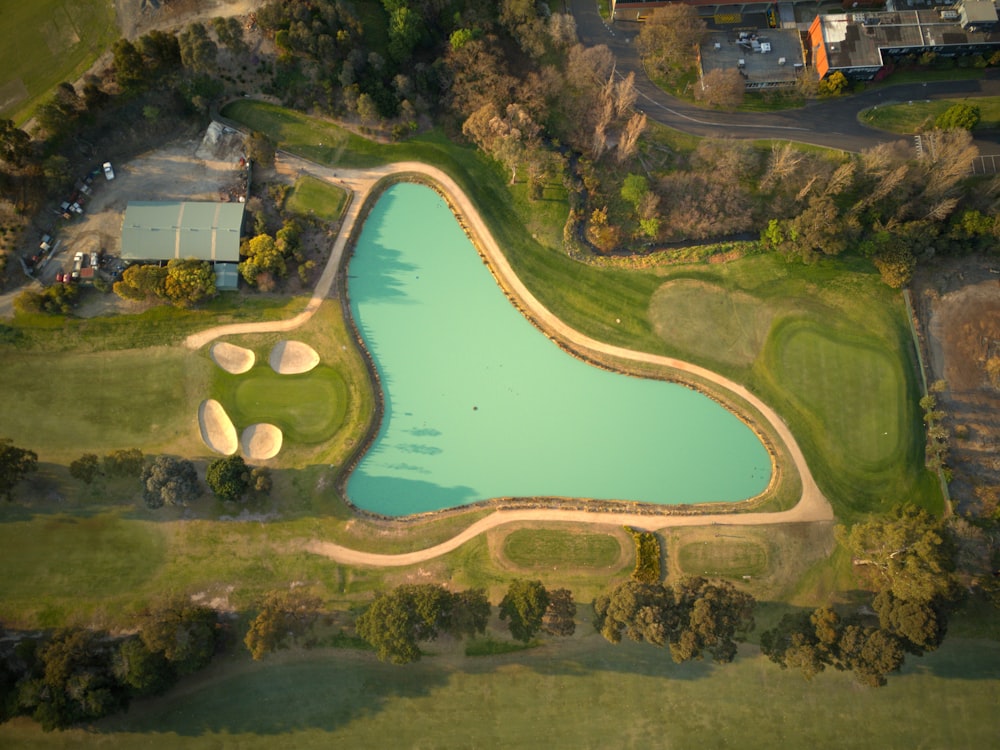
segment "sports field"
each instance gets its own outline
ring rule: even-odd
[[[118,37],[112,0],[34,0],[30,2],[15,2],[6,0],[0,8],[0,117],[9,118],[20,124],[52,88],[62,81],[73,81]]]

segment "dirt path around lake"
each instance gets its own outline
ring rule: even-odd
[[[280,173],[292,175],[306,173],[351,191],[353,196],[326,266],[304,310],[287,320],[217,326],[187,337],[184,345],[195,351],[217,338],[230,335],[290,331],[306,323],[329,295],[369,193],[384,178],[407,173],[426,176],[439,185],[489,261],[498,280],[548,335],[559,338],[580,352],[668,368],[697,377],[734,394],[750,404],[769,423],[783,444],[802,481],[802,494],[798,503],[790,510],[768,513],[681,515],[670,514],[656,515],[553,509],[498,510],[441,544],[411,553],[388,555],[365,552],[318,540],[306,542],[305,549],[345,564],[377,566],[404,566],[426,561],[450,552],[486,530],[516,521],[539,522],[571,522],[617,526],[628,525],[652,531],[674,526],[747,525],[833,521],[833,509],[816,484],[802,452],[789,428],[776,412],[745,387],[700,366],[672,358],[613,346],[591,338],[565,324],[538,301],[517,277],[471,200],[447,174],[432,166],[415,162],[405,162],[369,169],[347,169],[326,167],[281,153],[275,166]]]

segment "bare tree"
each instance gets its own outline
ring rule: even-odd
[[[779,146],[776,142],[773,146],[765,174],[760,183],[760,190],[767,190],[786,179],[795,172],[802,160],[802,155],[790,142]]]
[[[600,45],[593,47],[585,47],[581,44],[577,44],[569,49],[566,71],[566,78],[572,86],[579,90],[586,90],[608,79],[614,66],[614,57],[607,45]]]
[[[834,173],[828,182],[825,191],[825,195],[838,195],[850,187],[854,179],[856,168],[856,161],[850,160],[841,165]]]
[[[643,113],[635,113],[626,124],[620,135],[617,147],[617,159],[620,164],[635,153],[638,139],[644,131],[647,123],[647,116]]]
[[[711,106],[726,109],[735,109],[743,103],[745,92],[745,82],[739,70],[717,68],[706,73],[699,84],[695,88],[695,94],[697,99]]]
[[[618,81],[615,87],[614,95],[615,101],[615,116],[620,118],[630,112],[636,101],[637,97],[637,93],[635,89],[635,74],[633,70],[624,78]]]

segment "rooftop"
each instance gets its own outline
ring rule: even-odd
[[[126,209],[122,231],[122,258],[134,260],[159,261],[191,257],[209,261],[238,262],[240,237],[244,208],[244,203],[154,201],[150,202],[130,202]]]
[[[883,62],[880,50],[904,52],[909,48],[930,48],[956,45],[1000,43],[1000,35],[987,30],[964,29],[958,20],[959,13],[953,9],[936,10],[912,10],[876,13],[872,12],[819,16],[830,67],[834,69],[867,66],[880,66]],[[971,6],[974,13],[987,16],[991,10],[994,24],[997,14],[992,2],[965,3],[966,11]],[[977,7],[981,5],[989,6],[989,9]]]
[[[701,48],[702,71],[706,74],[715,69],[742,69],[749,88],[793,83],[798,78],[795,66],[803,63],[800,35],[797,30],[768,29],[757,32],[711,32]]]

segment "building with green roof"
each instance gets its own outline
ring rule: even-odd
[[[241,232],[245,203],[234,202],[139,201],[127,204],[122,228],[121,257],[132,262],[161,263],[174,259],[195,258],[217,264],[238,264]],[[232,288],[229,273],[217,273],[218,288]],[[225,286],[219,283],[225,278]]]

